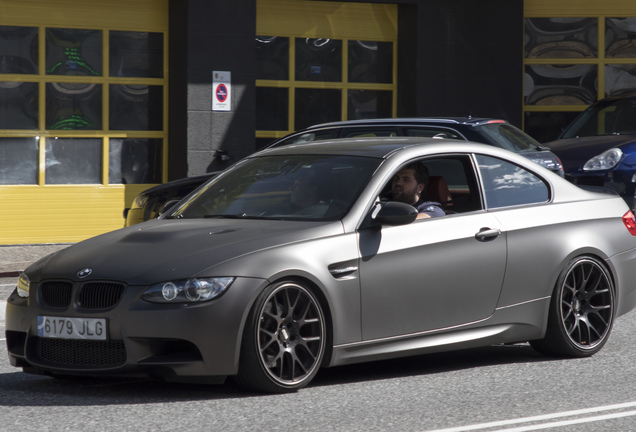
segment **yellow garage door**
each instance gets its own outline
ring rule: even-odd
[[[0,0],[0,156],[0,244],[74,242],[123,226],[122,210],[138,192],[165,179],[167,146],[167,74],[168,0]]]

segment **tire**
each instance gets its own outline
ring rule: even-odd
[[[596,259],[588,256],[582,256],[574,259],[563,269],[559,277],[551,301],[545,339],[529,342],[538,351],[547,355],[563,357],[588,357],[598,352],[608,340],[613,324],[615,312],[615,290],[610,275],[604,266]]]
[[[326,320],[320,303],[310,290],[297,282],[287,281],[268,286],[258,298],[253,307],[247,320],[242,343],[238,374],[235,380],[243,387],[254,390],[271,393],[282,393],[295,391],[307,385],[317,374],[325,353],[326,343]]]

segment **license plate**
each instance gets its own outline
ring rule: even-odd
[[[107,334],[106,319],[100,318],[76,318],[62,317],[38,316],[38,336],[50,338],[73,339],[100,340],[107,340]]]

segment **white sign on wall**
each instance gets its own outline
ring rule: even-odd
[[[227,71],[212,71],[213,78],[212,97],[212,111],[231,111],[231,72]]]

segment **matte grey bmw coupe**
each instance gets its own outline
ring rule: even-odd
[[[286,146],[254,154],[229,168],[155,220],[86,240],[45,258],[27,268],[7,302],[6,335],[10,363],[26,372],[56,376],[141,376],[175,381],[221,383],[230,375],[247,388],[268,392],[286,392],[305,387],[322,367],[495,344],[527,342],[544,354],[575,357],[589,356],[600,350],[608,339],[615,318],[636,307],[636,219],[621,197],[583,190],[521,156],[491,146],[420,138],[357,139]],[[416,193],[425,206],[444,208],[439,216],[419,219],[415,206],[391,199],[407,165],[414,162],[428,174],[415,180]]]

